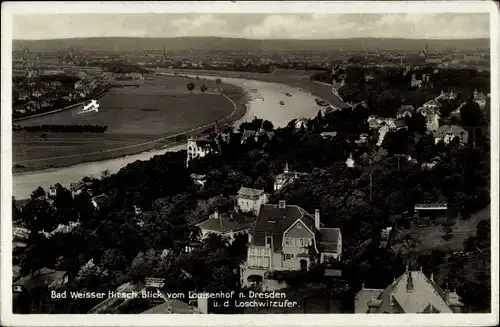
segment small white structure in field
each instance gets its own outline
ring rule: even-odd
[[[82,109],[78,112],[79,114],[88,113],[94,111],[94,112],[98,112],[99,105],[97,102],[97,100],[91,100],[89,103],[85,104],[84,105]]]

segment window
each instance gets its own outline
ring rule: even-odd
[[[285,260],[289,260],[293,259],[293,254],[285,254]]]
[[[296,226],[297,229],[301,229],[301,227],[302,227],[300,223],[299,222]]]
[[[291,243],[289,238],[285,238],[285,246],[289,246],[287,247],[291,246]]]
[[[272,237],[270,236],[266,236],[266,240],[265,242],[266,246],[272,246]]]
[[[300,247],[304,247],[304,239],[300,239],[299,241],[300,243]]]

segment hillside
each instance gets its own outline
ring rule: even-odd
[[[162,50],[165,44],[168,51],[192,50],[215,51],[245,51],[249,52],[258,51],[306,51],[311,52],[334,51],[340,49],[347,51],[391,50],[396,51],[420,51],[428,44],[429,49],[447,49],[457,51],[463,51],[480,49],[485,50],[489,49],[489,39],[432,40],[418,39],[374,38],[333,39],[313,40],[261,40],[234,38],[202,37],[158,38],[123,37],[110,37],[104,38],[95,37],[91,38],[58,39],[48,40],[13,40],[13,51],[19,51],[27,48],[31,51],[40,52],[49,52],[61,50],[67,50],[71,45],[75,50],[98,51],[129,51],[152,50]]]

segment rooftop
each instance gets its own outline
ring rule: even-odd
[[[435,132],[435,136],[438,137],[443,137],[447,135],[448,134],[452,134],[456,136],[461,138],[466,142],[468,138],[468,133],[466,130],[459,126],[455,125],[443,125]]]
[[[293,205],[286,205],[282,208],[277,204],[263,204],[260,208],[259,215],[252,231],[252,245],[261,246],[265,246],[265,236],[273,236],[273,241],[274,249],[277,250],[281,249],[282,244],[283,234],[287,229],[299,219],[301,219],[308,229],[314,232],[317,231],[314,225],[314,217],[312,216],[299,206]]]
[[[256,200],[257,199],[264,194],[264,190],[253,189],[251,188],[241,187],[239,191],[238,192],[238,197]]]
[[[43,268],[33,274],[30,274],[19,279],[13,284],[19,285],[29,290],[45,286],[49,286],[54,282],[58,280],[62,280],[66,274],[66,271],[57,271],[47,268]]]
[[[374,307],[375,313],[424,313],[428,312],[443,313],[453,313],[447,301],[447,296],[455,293],[448,293],[442,290],[433,280],[428,278],[420,271],[406,271],[390,285],[383,290],[379,289],[363,289],[355,296],[356,313],[367,313],[369,307]],[[462,305],[458,301],[455,305]]]
[[[255,222],[255,218],[249,217],[233,211],[225,213],[218,213],[210,215],[209,219],[206,220],[196,225],[201,229],[215,232],[224,233],[251,228]]]

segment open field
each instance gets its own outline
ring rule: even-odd
[[[272,73],[268,74],[264,73],[242,72],[205,70],[175,70],[175,72],[182,73],[187,73],[205,75],[210,75],[223,77],[244,78],[284,84],[297,87],[316,96],[323,98],[337,107],[341,109],[349,107],[341,101],[336,95],[332,93],[331,87],[324,85],[310,82],[309,78],[313,73],[313,71],[301,70],[281,70],[277,69]]]
[[[242,91],[230,85],[208,81],[201,81],[162,76],[144,80],[123,83],[129,86],[114,88],[105,96],[99,100],[99,112],[77,114],[79,107],[49,115],[26,120],[15,123],[22,126],[52,124],[71,125],[83,125],[88,124],[108,126],[108,132],[101,134],[47,133],[47,140],[40,140],[40,133],[18,132],[13,133],[13,160],[15,173],[71,165],[83,162],[102,160],[145,151],[171,144],[173,140],[164,138],[189,131],[196,134],[204,131],[216,120],[220,120],[234,113],[228,120],[234,121],[243,115],[245,99]],[[186,86],[191,80],[196,86],[191,94]],[[204,83],[208,89],[204,94],[198,89]],[[215,90],[222,87],[227,98]],[[238,109],[235,113],[233,104],[229,99],[235,102]],[[204,126],[198,130],[194,129]]]

